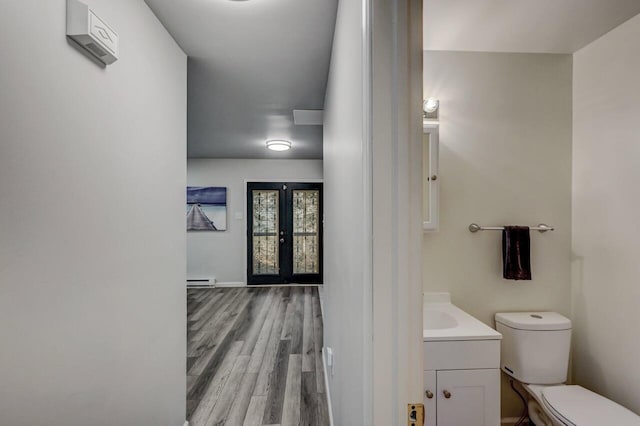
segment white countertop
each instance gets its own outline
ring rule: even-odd
[[[478,340],[498,340],[502,339],[502,335],[495,330],[462,310],[450,302],[450,297],[448,293],[425,293],[424,298],[423,321],[423,341],[455,341]]]

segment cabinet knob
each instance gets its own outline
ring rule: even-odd
[[[438,177],[436,176],[438,175],[433,174],[435,175],[432,175],[430,179],[433,181],[436,181]]]
[[[432,391],[428,390],[426,390],[426,396],[428,399],[432,399],[434,395]]]
[[[452,396],[450,392],[446,390],[445,391],[444,389],[443,394],[446,399],[452,398],[450,397]]]

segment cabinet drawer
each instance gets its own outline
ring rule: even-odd
[[[478,340],[476,341],[436,341],[424,342],[424,370],[443,370],[466,369],[487,369],[500,368],[500,340]]]

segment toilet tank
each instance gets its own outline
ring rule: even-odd
[[[531,384],[557,384],[564,383],[567,379],[571,334],[571,320],[555,312],[519,312],[517,313],[496,313],[495,318],[497,331],[501,333],[503,337],[501,344],[501,369],[506,373],[521,382]]]

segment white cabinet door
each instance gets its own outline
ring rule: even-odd
[[[425,426],[437,426],[436,407],[437,395],[436,376],[436,371],[424,371],[424,392],[425,422]]]
[[[437,371],[437,426],[500,426],[500,374],[498,369],[481,369],[479,370],[449,370]]]
[[[440,183],[438,167],[439,163],[439,132],[437,124],[423,123],[422,169],[423,167],[423,228],[424,232],[439,230],[439,187]]]

